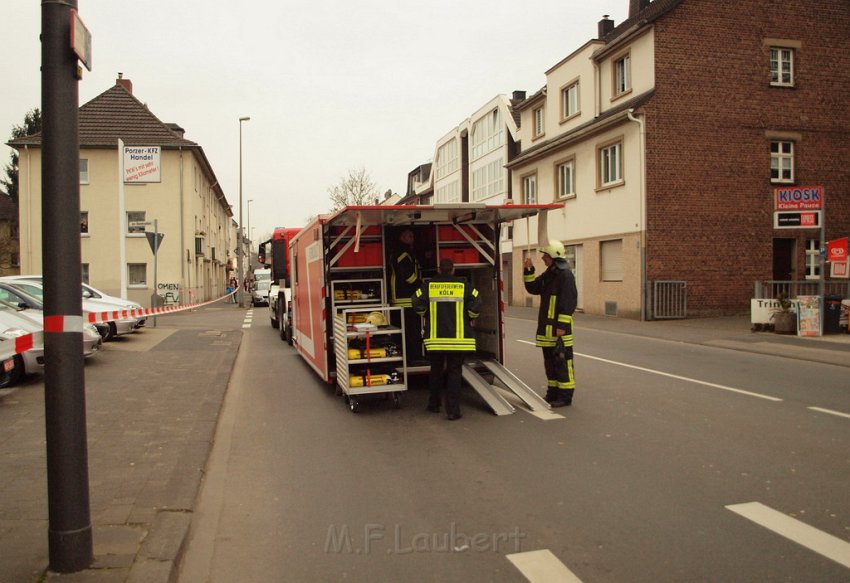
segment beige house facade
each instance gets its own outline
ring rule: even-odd
[[[132,93],[131,81],[119,78],[114,86],[80,108],[80,232],[83,281],[113,295],[122,295],[143,305],[193,303],[217,298],[225,293],[230,270],[235,266],[237,234],[232,211],[200,145],[184,138],[180,126],[162,123]],[[19,151],[19,180],[20,260],[22,274],[42,273],[41,192],[41,135],[24,137],[9,143]],[[155,231],[162,236],[155,260],[148,234]]]

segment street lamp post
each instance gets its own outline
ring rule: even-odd
[[[243,201],[242,196],[242,122],[250,120],[250,116],[239,117],[239,222],[238,235],[237,258],[238,280],[239,286],[237,294],[238,298],[238,304],[240,308],[244,308],[244,290],[245,274],[243,268],[243,238],[242,231],[243,227],[242,216]]]
[[[251,229],[250,222],[250,205],[253,201],[253,199],[249,199],[247,202],[247,219],[246,223],[247,229],[247,236],[249,240],[249,247],[248,254],[249,252],[248,264],[249,272],[252,268],[253,242]]]

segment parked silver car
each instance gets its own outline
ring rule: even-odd
[[[270,280],[259,280],[254,283],[252,294],[252,302],[253,306],[268,305],[269,303],[269,296]]]

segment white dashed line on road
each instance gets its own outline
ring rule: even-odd
[[[808,409],[819,412],[846,418],[850,418],[850,414],[823,408],[813,406],[809,406]]]
[[[253,310],[248,310],[243,321],[242,327],[243,329],[252,327],[251,326],[253,317]]]
[[[844,566],[850,568],[850,543],[808,525],[760,503],[756,502],[745,503],[725,506],[730,510],[753,522]]]
[[[664,372],[656,370],[593,356],[576,352],[574,355],[602,362],[645,372],[652,374],[689,382],[740,394],[759,398],[776,402],[781,402],[783,399],[718,384]],[[533,342],[522,340],[516,340],[525,344],[534,345]]]
[[[538,550],[505,555],[530,583],[581,583],[580,579],[576,576],[548,549]]]

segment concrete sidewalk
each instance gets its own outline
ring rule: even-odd
[[[152,321],[140,332],[111,343],[86,366],[86,380],[90,499],[95,561],[92,568],[66,576],[48,572],[47,507],[43,383],[39,376],[14,389],[0,392],[0,548],[0,583],[22,583],[42,581],[117,583],[165,583],[173,581],[214,436],[218,417],[242,337],[242,324],[246,310],[225,302],[199,311],[159,317],[155,328]],[[583,329],[592,329],[850,366],[850,335],[803,338],[751,332],[747,317],[644,322],[577,314],[576,319],[577,344]],[[508,307],[506,317],[537,320],[537,309]],[[254,318],[264,326],[266,313],[261,307]]]
[[[91,569],[68,575],[47,574],[46,580],[73,582],[166,582],[170,579],[186,535],[230,375],[242,337],[241,326],[246,310],[223,303],[197,311],[158,317],[156,328],[150,320],[146,329],[106,344],[103,352],[89,361],[85,369],[90,507],[95,559]],[[0,398],[0,560],[0,582],[16,583],[42,581],[48,565],[48,521],[44,394],[42,377],[37,375]]]

